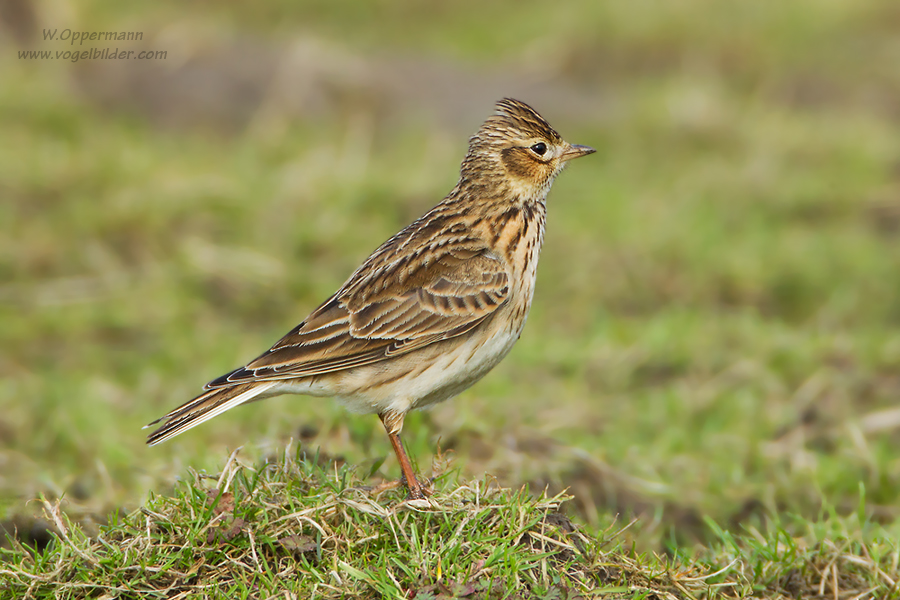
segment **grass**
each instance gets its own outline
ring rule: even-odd
[[[0,592],[11,598],[139,597],[144,598],[216,597],[229,598],[269,597],[416,598],[603,598],[898,597],[898,550],[868,523],[853,523],[829,514],[798,538],[777,523],[736,536],[710,523],[719,539],[703,554],[691,557],[637,553],[628,543],[629,525],[613,521],[597,534],[586,533],[560,512],[569,496],[500,488],[491,479],[461,483],[438,464],[436,493],[429,500],[403,501],[397,490],[376,494],[345,465],[288,448],[282,456],[252,467],[237,462],[235,452],[218,475],[194,473],[169,496],[153,496],[146,505],[126,516],[113,515],[97,536],[89,537],[65,517],[58,502],[43,501],[48,518],[55,522],[56,542],[38,552],[17,545],[0,565]]]
[[[451,591],[465,596],[504,597],[526,588],[535,593],[597,587],[600,563],[584,554],[590,541],[556,511],[565,498],[502,490],[484,481],[458,487],[446,485],[431,501],[398,502],[399,492],[373,498],[347,468],[299,454],[295,459],[287,450],[284,459],[250,468],[231,461],[217,478],[196,474],[171,497],[154,497],[143,508],[122,519],[115,518],[94,541],[64,523],[57,507],[46,502],[60,532],[67,531],[53,550],[33,557],[23,552],[14,556],[23,561],[3,571],[14,583],[9,589],[17,597],[48,597],[60,595],[130,594],[143,597],[170,597],[185,593],[229,597],[265,596],[287,592],[299,597],[333,596],[352,597],[432,597]]]
[[[900,488],[898,409],[900,250],[900,153],[895,42],[900,15],[893,1],[724,5],[692,2],[571,3],[565,10],[541,3],[448,6],[438,19],[404,2],[386,3],[384,20],[330,3],[199,6],[161,3],[139,9],[103,2],[81,3],[59,27],[143,29],[174,55],[196,46],[214,56],[235,39],[273,45],[275,57],[287,56],[294,38],[310,30],[353,57],[446,75],[446,95],[398,97],[379,87],[398,108],[351,104],[317,119],[287,111],[216,127],[193,112],[177,126],[158,122],[159,106],[97,101],[104,80],[89,79],[83,65],[18,61],[13,46],[0,46],[0,315],[0,525],[42,526],[39,497],[67,500],[62,521],[95,540],[110,513],[128,514],[186,492],[174,482],[189,469],[214,473],[240,444],[249,465],[283,452],[293,438],[357,467],[358,486],[395,476],[398,469],[376,418],[349,415],[327,400],[280,398],[241,408],[153,450],[145,448],[140,427],[193,395],[203,383],[257,355],[331,293],[374,247],[440,199],[453,184],[466,139],[491,107],[466,105],[489,77],[544,78],[531,100],[567,139],[599,149],[560,177],[550,197],[548,230],[531,318],[514,352],[475,388],[431,411],[411,415],[403,432],[412,455],[427,465],[438,443],[456,452],[459,477],[440,491],[447,496],[490,473],[502,487],[572,494],[563,506],[584,537],[663,573],[671,562],[702,577],[739,560],[723,577],[746,596],[790,595],[791,580],[812,595],[852,589],[878,597],[895,593],[873,564],[893,580]],[[619,539],[602,538],[617,513],[621,524],[639,518]],[[459,124],[413,113],[410,104],[442,114],[465,114]],[[44,578],[22,553],[6,560]]]

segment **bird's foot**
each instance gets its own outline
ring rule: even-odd
[[[414,479],[414,484],[410,485],[405,476],[402,476],[398,484],[405,486],[408,491],[407,500],[419,500],[424,499],[428,496],[432,496],[434,492],[433,487],[433,479],[430,478],[426,479],[424,484],[417,478]]]
[[[433,495],[433,479],[429,478],[423,482],[416,478],[415,486],[409,486],[405,477],[401,477],[400,479],[384,482],[369,489],[370,494],[376,496],[386,491],[404,487],[409,491],[406,500],[418,500]]]

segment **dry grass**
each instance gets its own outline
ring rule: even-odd
[[[281,457],[254,467],[241,464],[233,453],[222,472],[214,476],[194,473],[170,497],[158,496],[124,518],[115,517],[93,539],[65,516],[58,502],[43,501],[47,519],[54,524],[56,542],[38,553],[14,541],[14,549],[2,551],[2,598],[185,598],[330,597],[353,598],[575,598],[601,595],[610,598],[897,598],[898,565],[896,545],[885,540],[859,541],[833,530],[836,517],[797,538],[779,526],[738,536],[716,529],[720,541],[690,557],[639,554],[627,544],[629,525],[613,523],[597,536],[581,529],[560,512],[570,497],[501,488],[488,479],[460,484],[438,469],[436,494],[428,500],[404,501],[396,488],[363,486],[348,466],[288,451]]]

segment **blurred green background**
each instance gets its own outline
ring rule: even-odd
[[[35,495],[67,496],[69,509],[97,515],[138,505],[150,490],[164,494],[188,466],[215,471],[238,445],[249,462],[277,452],[291,440],[365,468],[388,456],[379,474],[396,477],[398,468],[376,417],[351,415],[327,399],[284,397],[236,409],[157,448],[146,448],[141,426],[196,394],[205,382],[255,357],[324,300],[378,244],[440,200],[454,185],[468,139],[503,95],[533,104],[570,142],[594,145],[598,153],[571,166],[550,194],[548,229],[532,316],[515,351],[486,378],[457,399],[408,418],[404,436],[424,472],[437,446],[453,449],[463,476],[495,475],[503,484],[572,489],[580,518],[596,525],[607,512],[641,515],[640,538],[699,537],[704,514],[733,529],[769,511],[816,515],[824,506],[894,522],[900,512],[900,67],[900,3],[845,0],[723,3],[712,0],[608,2],[304,2],[146,3],[3,0],[0,84],[0,519],[35,511]],[[62,51],[92,47],[165,51],[165,59],[147,61],[31,59],[20,51]],[[143,41],[71,43],[44,39],[45,29],[143,31]]]

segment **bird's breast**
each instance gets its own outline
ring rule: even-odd
[[[511,326],[520,332],[531,306],[534,292],[538,262],[544,237],[545,211],[544,205],[539,203],[534,205],[526,205],[506,221],[498,245],[508,264],[511,288],[510,293]]]

